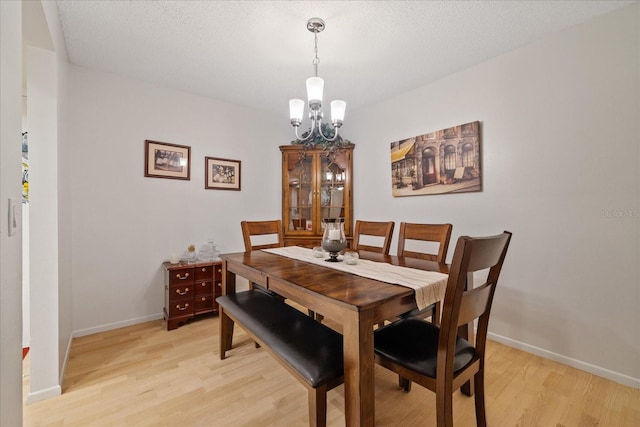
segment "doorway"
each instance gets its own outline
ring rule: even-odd
[[[429,147],[424,150],[422,156],[422,166],[423,181],[424,185],[432,184],[433,183],[437,183],[436,162],[435,164],[436,154],[433,148]]]

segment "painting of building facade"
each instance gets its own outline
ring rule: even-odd
[[[392,196],[396,197],[405,196],[442,194],[449,193],[475,192],[482,190],[480,156],[480,142],[479,121],[473,122],[421,135],[391,143]]]

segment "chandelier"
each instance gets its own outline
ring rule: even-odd
[[[342,100],[335,100],[330,103],[331,107],[331,122],[335,130],[332,137],[329,129],[327,134],[323,133],[323,127],[329,127],[322,124],[323,114],[321,110],[324,84],[324,80],[318,76],[318,65],[320,61],[318,57],[318,33],[322,32],[325,28],[325,24],[323,20],[319,18],[312,18],[307,21],[307,29],[314,34],[315,42],[315,57],[312,62],[314,66],[314,77],[310,77],[306,81],[308,104],[310,109],[309,116],[311,123],[311,127],[309,131],[301,137],[298,133],[298,129],[302,122],[304,110],[304,101],[301,99],[291,99],[289,102],[291,123],[294,128],[296,137],[299,142],[303,142],[308,141],[312,138],[316,139],[318,135],[323,140],[327,142],[332,142],[338,140],[338,129],[342,126],[346,107],[346,102]]]

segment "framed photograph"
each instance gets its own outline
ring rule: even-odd
[[[237,160],[209,157],[205,157],[205,189],[233,190],[240,191],[241,189],[241,162]]]
[[[186,146],[155,141],[145,140],[145,177],[150,177],[189,180],[190,180],[190,147]]]

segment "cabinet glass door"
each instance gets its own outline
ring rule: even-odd
[[[332,157],[321,156],[320,181],[321,183],[320,188],[321,218],[336,218],[345,217],[345,188],[346,170],[337,163],[333,161]]]
[[[288,173],[288,216],[289,222],[286,228],[290,231],[313,231],[313,167],[312,156],[300,156]]]

